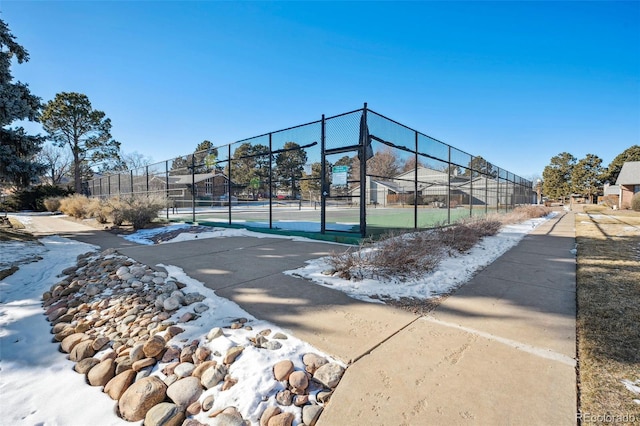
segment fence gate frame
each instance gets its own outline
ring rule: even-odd
[[[358,178],[360,191],[359,196],[359,234],[364,238],[367,232],[366,217],[366,166],[367,160],[373,156],[371,145],[371,136],[369,135],[367,123],[367,103],[364,103],[360,123],[359,138],[358,143],[331,149],[326,149],[325,114],[322,115],[321,124],[321,234],[325,234],[327,230],[326,225],[326,217],[327,199],[353,198],[349,195],[344,196],[338,195],[331,195],[331,184],[326,177],[330,174],[326,168],[327,163],[326,159],[327,155],[332,155],[357,152],[357,157],[361,160],[359,164],[360,169]],[[351,233],[351,231],[344,231],[337,229],[328,229],[332,232],[346,232]]]

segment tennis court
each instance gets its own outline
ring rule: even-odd
[[[311,206],[301,206],[296,203],[272,205],[271,210],[267,202],[240,206],[201,207],[194,209],[177,209],[166,216],[170,221],[182,221],[221,226],[235,225],[251,228],[310,233],[321,233],[321,210],[319,205]],[[376,235],[395,229],[399,230],[416,228],[414,216],[417,212],[417,228],[430,228],[470,217],[470,207],[459,207],[454,209],[419,207],[415,210],[413,206],[399,207],[377,207],[369,206],[366,211],[366,224],[369,235]],[[355,207],[326,207],[325,231],[360,235],[360,209]],[[486,213],[475,208],[473,212],[474,216]],[[269,219],[270,213],[272,218],[270,223]]]

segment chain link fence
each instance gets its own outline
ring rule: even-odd
[[[219,146],[125,172],[96,178],[83,183],[86,194],[93,197],[133,196],[157,194],[169,200],[163,216],[170,220],[323,233],[349,233],[364,236],[380,234],[395,229],[420,229],[446,225],[462,218],[509,211],[519,205],[532,203],[535,197],[532,183],[477,156],[473,156],[368,109],[365,103],[364,108],[309,123]]]

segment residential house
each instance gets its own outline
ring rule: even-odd
[[[420,165],[416,171],[410,170],[386,179],[377,177],[367,176],[367,186],[366,203],[380,205],[414,204],[417,195],[418,204],[439,207],[446,207],[448,202],[451,207],[470,204],[496,206],[498,202],[498,182],[494,179],[488,179],[484,176],[478,176],[471,179],[469,176],[454,174],[450,176],[446,171],[438,171]],[[350,195],[355,198],[359,197],[361,188],[357,187],[350,190]],[[502,203],[509,203],[509,200],[501,200]],[[417,194],[416,192],[416,179],[417,180]]]
[[[616,185],[620,187],[619,206],[621,208],[630,208],[632,199],[635,194],[640,192],[640,161],[635,161],[631,162],[625,162],[616,181]]]
[[[169,175],[168,178],[164,176],[152,176],[149,182],[149,191],[161,193],[168,193],[168,197],[178,203],[186,201],[190,202],[193,198],[195,191],[195,196],[196,200],[220,200],[228,196],[229,188],[229,180],[224,174],[218,173],[201,173],[199,174]]]

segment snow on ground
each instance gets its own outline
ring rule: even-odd
[[[417,298],[424,299],[447,293],[466,282],[479,270],[488,265],[516,244],[529,232],[549,218],[531,219],[516,225],[510,225],[503,227],[497,235],[484,238],[467,253],[451,257],[445,257],[440,263],[436,269],[417,278],[405,281],[365,279],[361,280],[347,280],[334,276],[325,275],[323,271],[331,270],[327,257],[308,261],[308,266],[284,273],[308,279],[318,284],[342,291],[354,298],[365,301],[383,303],[377,296],[390,299],[411,298]]]
[[[197,239],[232,237],[276,238],[282,238],[297,241],[317,241],[302,237],[263,233],[251,231],[247,229],[241,228],[206,227],[187,224],[175,224],[157,228],[140,230],[132,234],[122,236],[127,240],[138,244],[147,245],[151,245],[155,244],[153,238],[161,234],[183,230],[185,231],[180,233],[175,237],[162,243],[170,243],[186,241]],[[201,229],[197,232],[190,232],[195,228]],[[208,229],[202,232],[203,227]]]
[[[97,247],[60,237],[44,237],[36,247],[16,242],[0,242],[0,258],[3,263],[21,264],[19,271],[0,281],[0,394],[3,400],[0,406],[0,424],[15,425],[58,425],[71,426],[96,425],[103,426],[132,424],[119,418],[115,412],[116,403],[103,393],[101,388],[87,385],[84,376],[73,371],[74,365],[52,340],[51,327],[46,319],[41,303],[41,295],[61,279],[61,271],[75,264],[78,255],[96,250]],[[268,402],[262,400],[262,395],[271,395],[285,388],[272,378],[271,367],[282,359],[290,359],[298,370],[303,370],[302,354],[312,352],[342,364],[270,323],[254,318],[235,303],[220,297],[177,267],[159,264],[167,270],[169,277],[186,284],[185,292],[199,292],[207,298],[203,302],[211,307],[196,320],[182,325],[186,332],[179,334],[179,339],[203,340],[211,328],[228,325],[233,318],[247,318],[253,330],[225,330],[225,336],[214,340],[208,347],[223,353],[231,346],[246,345],[248,338],[265,329],[288,336],[287,340],[277,340],[283,346],[277,350],[259,350],[249,345],[230,368],[230,375],[239,381],[231,389],[215,394],[214,409],[235,406],[247,420],[257,425],[259,416]],[[196,419],[206,424],[212,421],[202,412]],[[286,407],[297,415],[297,422],[301,421],[298,407]],[[41,259],[36,262],[27,263],[35,254]],[[162,364],[152,374],[161,375]],[[237,230],[227,230],[238,236]],[[179,309],[175,315],[184,313]]]
[[[20,270],[0,282],[0,393],[3,399],[0,410],[0,417],[5,424],[44,425],[115,425],[130,424],[115,416],[115,403],[98,388],[87,385],[83,376],[72,371],[73,365],[51,340],[50,328],[41,306],[41,295],[58,281],[62,270],[75,264],[77,255],[95,250],[94,246],[55,236],[41,239],[39,243],[0,242],[0,265],[19,264]],[[495,236],[486,238],[466,254],[444,259],[436,270],[418,279],[401,283],[375,280],[351,281],[323,275],[322,271],[329,269],[326,258],[310,261],[306,267],[286,272],[344,292],[355,298],[373,302],[372,295],[385,295],[391,298],[410,297],[426,298],[446,292],[464,283],[478,270],[489,264],[546,219],[542,218],[508,226]],[[279,351],[257,351],[248,347],[234,365],[231,374],[240,381],[215,402],[221,406],[235,405],[248,418],[255,421],[255,413],[260,411],[265,402],[255,395],[271,393],[269,387],[279,386],[270,376],[270,368],[276,362],[285,358],[298,361],[295,368],[302,369],[301,356],[308,351],[323,354],[304,342],[289,336]],[[165,265],[169,275],[186,284],[189,291],[197,291],[207,297],[206,303],[213,307],[200,318],[187,325],[181,338],[203,338],[210,329],[232,318],[243,317],[250,319],[253,328],[251,332],[240,330],[217,343],[223,346],[244,343],[249,334],[268,328],[283,332],[271,324],[254,318],[234,303],[220,297],[177,267]],[[126,239],[142,244],[149,244],[154,233],[181,230],[186,231],[168,242],[183,241],[196,238],[211,238],[235,236],[280,237],[272,234],[262,234],[241,229],[217,228],[196,234],[187,232],[191,225],[173,225],[169,227],[138,231]],[[36,262],[28,263],[35,256],[41,259]],[[25,222],[29,217],[19,217]]]
[[[334,276],[326,276],[323,272],[331,269],[327,257],[311,260],[306,267],[283,272],[286,274],[303,278],[315,283],[341,291],[356,299],[377,303],[384,303],[381,299],[419,298],[423,299],[445,294],[468,281],[477,271],[485,267],[515,245],[529,232],[557,213],[551,213],[548,217],[531,219],[519,224],[504,226],[497,235],[484,238],[467,253],[444,258],[436,269],[420,277],[405,281],[368,279],[360,280],[347,280]],[[308,240],[300,237],[281,236],[249,231],[245,229],[214,228],[210,231],[195,233],[188,233],[190,225],[180,225],[140,231],[126,237],[128,240],[142,244],[153,244],[151,237],[159,233],[183,229],[186,231],[165,243],[169,243],[194,239],[240,236],[248,236],[260,238],[282,238]]]
[[[0,406],[0,423],[8,425],[109,425],[128,424],[114,415],[114,402],[98,389],[87,385],[83,376],[72,371],[73,365],[52,341],[51,329],[41,306],[41,295],[60,279],[58,277],[62,270],[75,264],[77,255],[96,249],[89,245],[54,236],[41,239],[42,249],[38,253],[42,260],[31,263],[25,263],[32,255],[32,251],[21,244],[10,242],[0,242],[0,251],[3,261],[8,254],[23,262],[18,271],[0,282],[0,394],[3,400]]]
[[[245,349],[242,354],[229,368],[229,375],[238,380],[237,384],[223,392],[212,389],[204,392],[203,397],[215,391],[213,410],[235,406],[246,420],[250,420],[254,424],[258,424],[260,415],[268,405],[268,401],[263,401],[260,396],[273,395],[284,388],[281,383],[273,379],[272,366],[281,360],[290,359],[297,370],[304,370],[302,355],[311,352],[320,355],[335,363],[343,364],[323,353],[307,343],[292,336],[280,328],[266,321],[256,319],[230,300],[217,296],[214,291],[205,287],[203,283],[191,278],[179,267],[168,265],[158,265],[166,270],[169,277],[186,285],[184,292],[189,293],[198,292],[206,297],[202,302],[211,307],[196,320],[179,325],[186,330],[177,336],[181,340],[204,340],[208,332],[214,327],[230,323],[233,319],[246,318],[252,329],[225,330],[225,335],[211,341],[206,347],[224,354],[230,347],[243,345]],[[247,344],[249,338],[266,329],[271,330],[271,334],[280,333],[287,335],[287,339],[277,341],[283,346],[276,350],[259,349]],[[280,408],[284,411],[290,411],[296,415],[297,422],[301,422],[300,408],[293,406]],[[202,413],[194,418],[203,423],[211,422],[206,413]],[[174,317],[179,317],[190,309],[187,306],[175,312]]]

